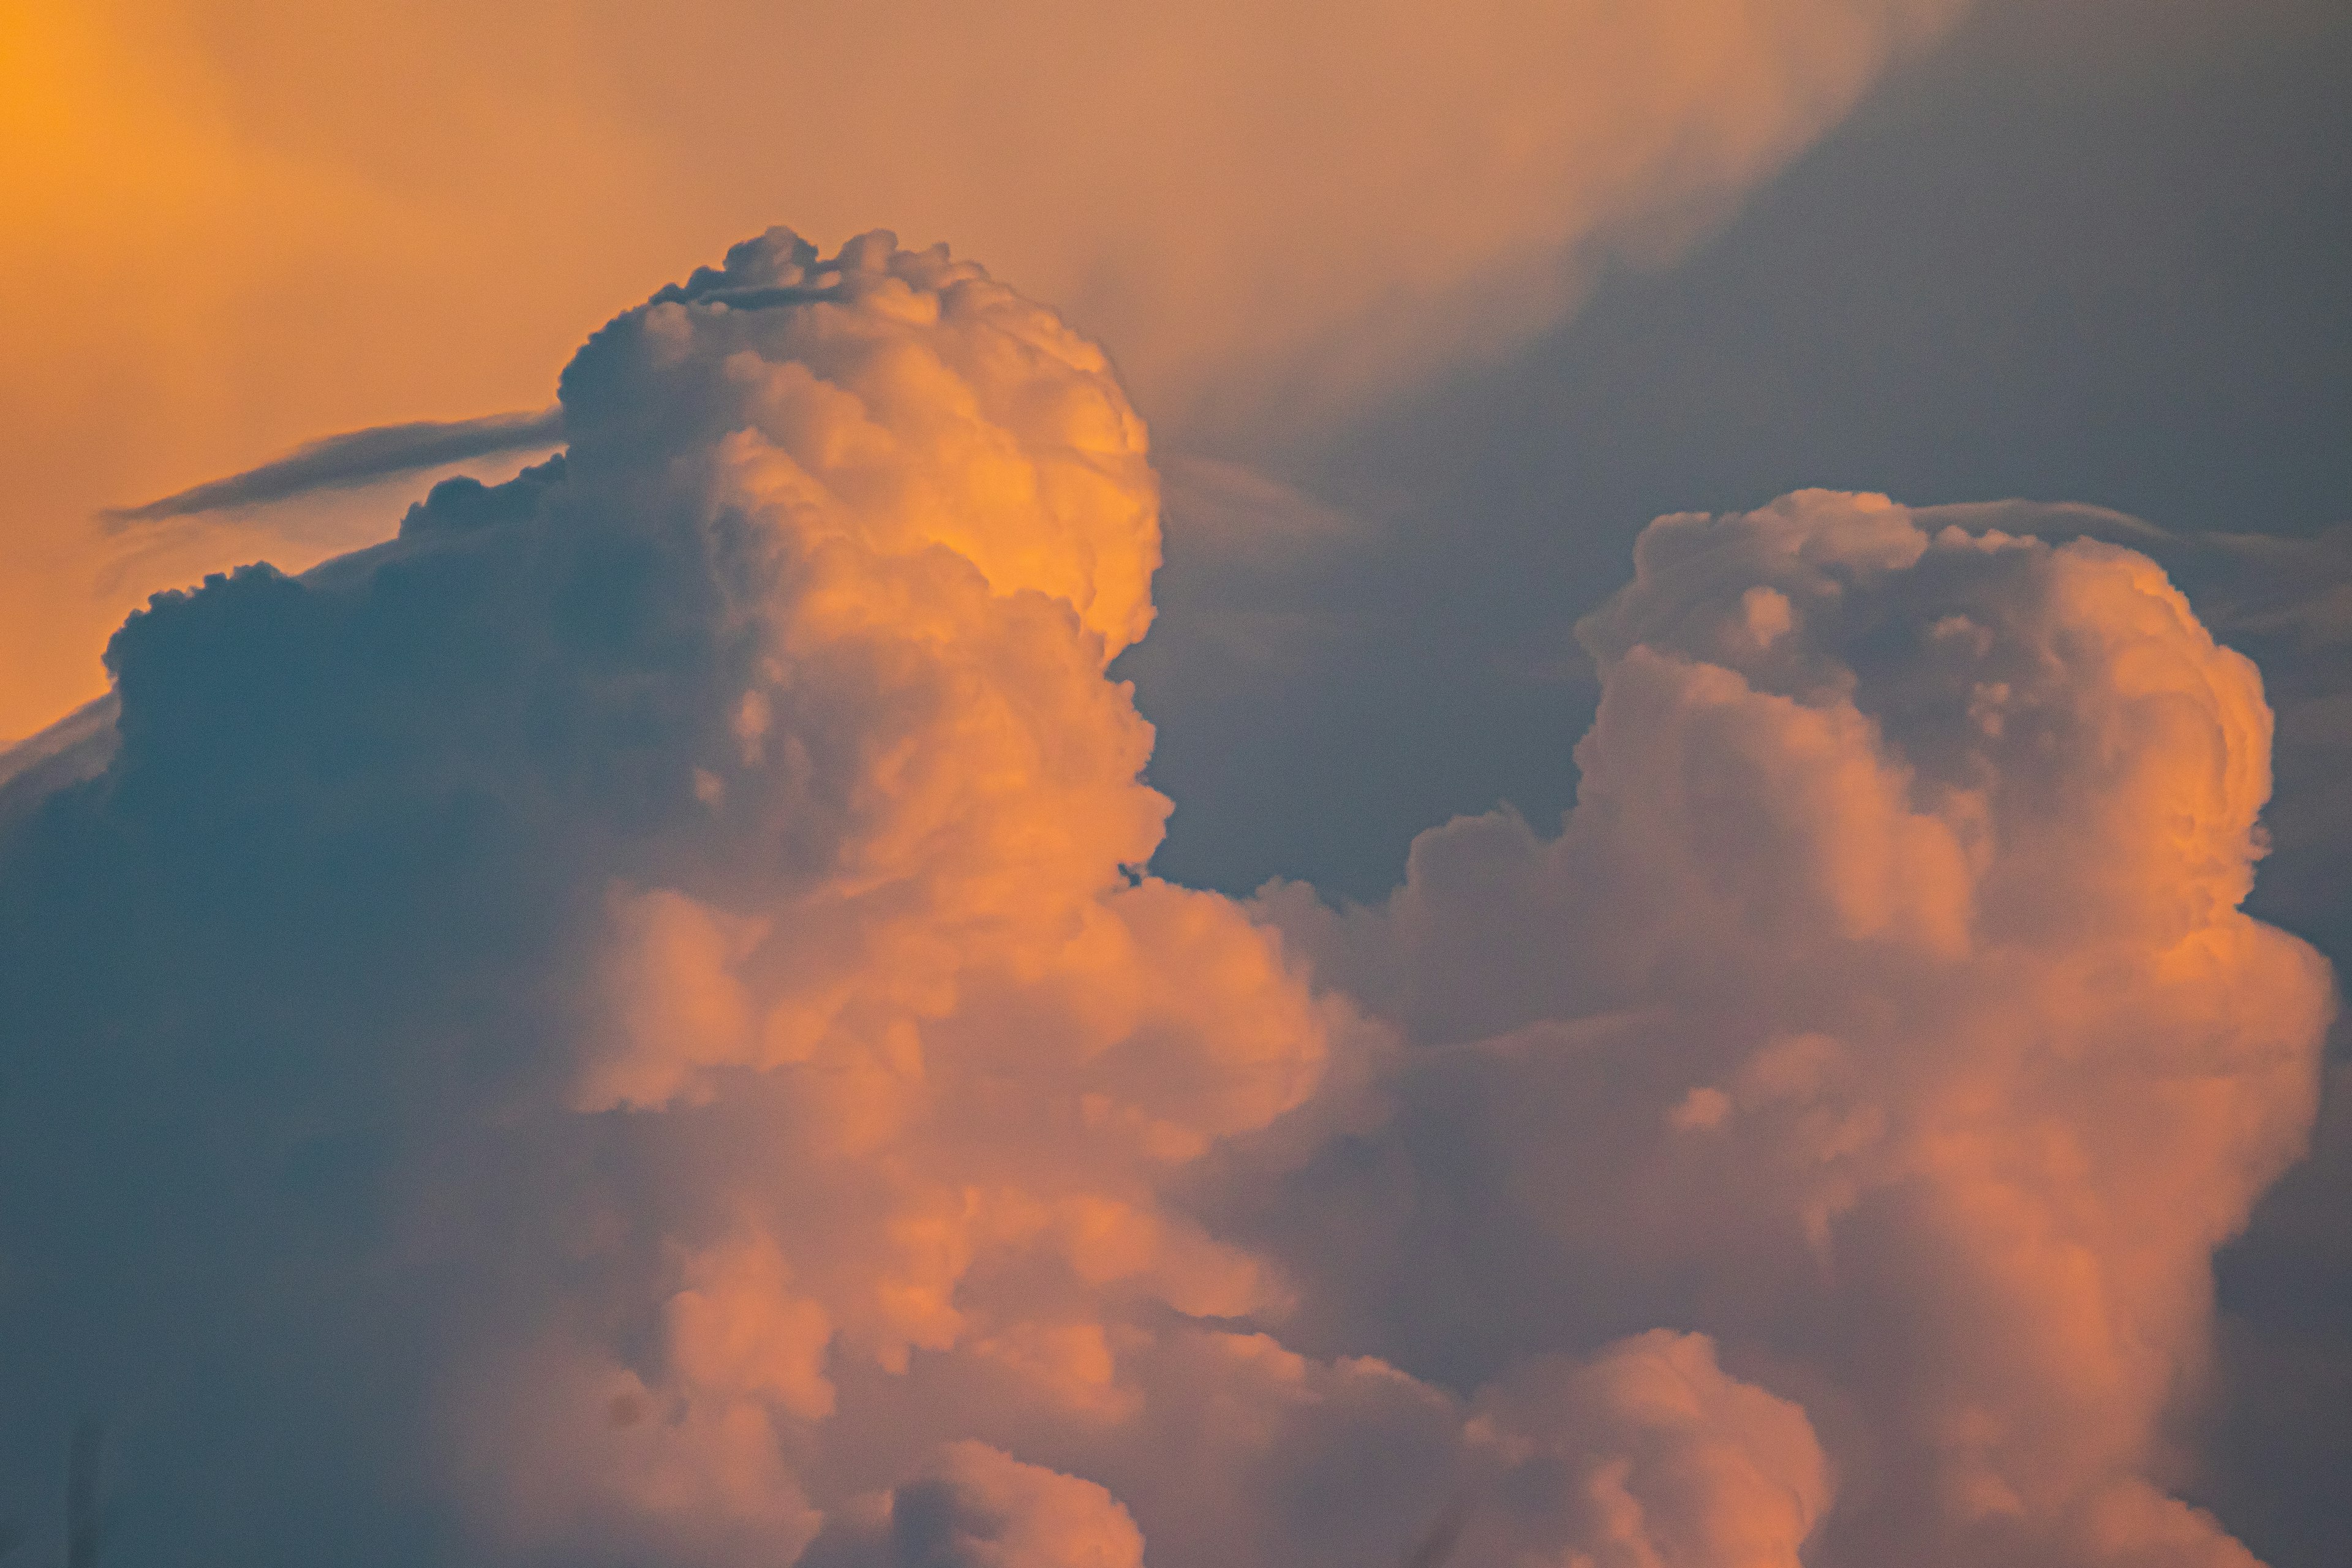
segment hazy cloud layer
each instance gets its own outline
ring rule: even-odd
[[[922,243],[950,237],[1021,278],[1111,349],[1151,416],[1258,438],[1394,387],[1402,373],[1503,346],[1558,316],[1599,258],[1667,257],[1845,112],[1893,59],[1935,37],[1962,0],[1469,0],[1445,6],[1211,0],[1178,7],[950,1],[811,7],[694,0],[659,9],[424,0],[394,9],[341,1],[268,13],[211,0],[35,3],[0,17],[0,446],[22,525],[0,538],[0,734],[24,733],[97,692],[104,636],[140,595],[277,544],[217,542],[144,563],[127,591],[92,591],[88,516],[320,437],[446,409],[535,407],[578,329],[786,211],[829,243],[884,223]]]
[[[501,486],[446,482],[382,546],[294,579],[256,567],[156,601],[110,647],[120,710],[39,742],[51,778],[0,816],[0,1268],[12,1402],[0,1485],[30,1496],[83,1412],[108,1419],[116,1560],[328,1557],[339,1562],[1322,1568],[1394,1559],[1459,1518],[1461,1562],[1632,1568],[1862,1568],[1888,1559],[2076,1567],[2243,1562],[2219,1523],[2179,1501],[2165,1426],[2208,1354],[2211,1254],[2307,1134],[2330,982],[2308,947],[2242,914],[2269,783],[2270,712],[2252,665],[2216,645],[2148,559],[2095,542],[2056,547],[1818,492],[1741,518],[1664,518],[1643,536],[1634,584],[1586,627],[1604,688],[1576,810],[1555,838],[1505,816],[1433,829],[1387,907],[1333,910],[1296,887],[1249,906],[1147,875],[1170,803],[1139,782],[1151,731],[1106,667],[1150,626],[1160,498],[1142,429],[1100,350],[971,265],[869,235],[831,258],[775,230],[597,331],[562,377],[566,453]],[[1286,517],[1303,547],[1346,522],[1234,471],[1192,469],[1184,486],[1235,530]]]

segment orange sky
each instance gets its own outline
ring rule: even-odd
[[[119,542],[99,537],[89,514],[248,467],[310,438],[367,425],[542,406],[568,353],[594,323],[746,236],[785,221],[824,244],[876,225],[980,257],[1106,339],[1153,416],[1213,429],[1283,405],[1360,398],[1403,371],[1539,326],[1569,299],[1571,258],[1601,248],[1661,254],[1837,117],[1895,49],[1939,27],[1959,0],[1688,0],[1646,7],[1487,0],[1446,10],[1303,5],[1271,21],[1234,0],[1165,11],[1030,0],[1010,10],[936,4],[825,10],[718,0],[662,8],[657,26],[640,6],[344,3],[256,11],[220,0],[0,0],[0,452],[13,484],[0,553],[0,739],[26,733],[102,688],[96,655],[122,613],[152,591],[257,555],[292,568],[383,531],[416,486]]]

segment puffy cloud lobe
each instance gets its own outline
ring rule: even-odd
[[[1428,1287],[1402,1321],[1469,1318],[1492,1355],[1567,1342],[1649,1312],[1702,1328],[1810,1387],[1850,1483],[1821,1561],[2239,1562],[2242,1549],[2157,1487],[2164,1413],[2201,1373],[2210,1307],[2210,1258],[2306,1135],[2331,989],[2325,963],[2304,944],[2242,915],[2266,793],[2269,717],[2252,666],[2214,644],[2150,561],[2094,541],[2062,546],[1936,524],[1876,498],[1802,494],[1748,516],[1663,518],[1642,539],[1635,582],[1583,627],[1604,678],[1575,810],[1549,841],[1507,815],[1457,822],[1416,843],[1406,883],[1384,909],[1328,911],[1279,889],[1267,909],[1325,967],[1432,1046],[1407,1068],[1390,1152],[1432,1190],[1390,1234],[1324,1249],[1323,1268],[1378,1277],[1444,1222],[1485,1234],[1455,1249],[1515,1248],[1559,1294],[1483,1308]],[[1447,1152],[1440,1135],[1487,1151],[1481,1170]],[[1435,1350],[1391,1326],[1408,1366]]]
[[[1142,1540],[1127,1510],[1098,1486],[1019,1462],[982,1444],[960,1442],[946,1448],[933,1475],[903,1484],[887,1495],[844,1510],[844,1517],[801,1559],[805,1568],[1142,1568]]]
[[[1802,1408],[1723,1373],[1711,1342],[1701,1336],[1654,1331],[1607,1349],[1586,1366],[1550,1357],[1532,1363],[1507,1384],[1482,1391],[1469,1432],[1496,1464],[1497,1521],[1475,1523],[1462,1550],[1469,1560],[1570,1563],[1574,1568],[1791,1568],[1832,1496],[1830,1472]],[[1487,1539],[1497,1534],[1517,1537],[1510,1547]]]

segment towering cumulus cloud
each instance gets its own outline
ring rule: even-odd
[[[256,567],[156,601],[112,645],[116,699],[0,768],[0,1508],[38,1497],[70,1431],[103,1424],[109,1561],[750,1564],[841,1568],[1330,1568],[1403,1558],[1594,1568],[2230,1563],[2227,1537],[2172,1495],[2164,1424],[2197,1375],[2210,1253],[2303,1136],[2327,977],[2304,947],[2241,916],[2267,781],[2267,713],[2250,665],[2216,647],[2140,556],[1944,529],[1883,503],[1803,496],[1751,519],[1666,519],[1643,540],[1637,583],[1588,628],[1608,683],[1578,809],[1554,841],[1500,817],[1436,830],[1390,907],[1333,912],[1296,889],[1248,907],[1147,875],[1169,804],[1139,781],[1151,733],[1106,668],[1150,622],[1158,500],[1142,430],[1097,350],[973,266],[867,236],[829,260],[777,230],[607,325],[563,374],[564,454],[500,487],[444,483],[386,544],[292,579]]]
[[[2113,546],[1976,534],[1874,498],[1809,493],[1739,518],[1663,518],[1640,541],[1636,582],[1581,628],[1604,676],[1576,806],[1554,839],[1506,815],[1455,822],[1416,843],[1407,883],[1384,908],[1331,914],[1287,889],[1270,907],[1326,967],[1419,1042],[1391,1129],[1322,1168],[1317,1202],[1361,1215],[1350,1194],[1411,1192],[1354,1234],[1300,1242],[1384,1313],[1342,1321],[1409,1363],[1500,1357],[1659,1320],[1706,1330],[1814,1413],[1842,1483],[1815,1561],[1843,1563],[2222,1564],[2251,1559],[2162,1483],[2195,1478],[2165,1443],[2167,1410],[2196,1389],[2210,1312],[2210,1257],[2306,1136],[2330,990],[2325,965],[2305,945],[2242,915],[2267,792],[2270,719],[2252,665],[2214,644],[2150,561]],[[1504,1258],[1516,1289],[1479,1279]]]

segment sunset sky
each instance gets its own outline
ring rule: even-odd
[[[2352,10],[2328,0],[1577,0],[554,5],[0,1],[0,1537],[27,1562],[637,1565],[686,1568],[2337,1568],[2352,1519],[2352,1037],[2336,1016],[2352,906]]]

